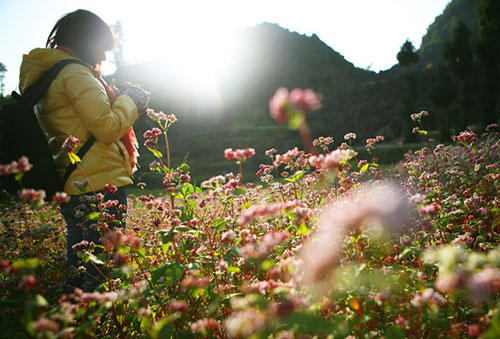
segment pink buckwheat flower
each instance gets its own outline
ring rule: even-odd
[[[29,161],[27,157],[23,156],[17,161],[17,168],[19,172],[23,173],[29,171],[33,166]]]
[[[300,111],[304,114],[308,114],[315,110],[319,109],[321,105],[322,96],[311,89],[302,89],[296,88],[289,92],[287,88],[281,87],[275,93],[269,102],[270,115],[277,123],[283,123],[287,121],[290,115],[295,111]]]
[[[275,121],[279,123],[283,123],[287,121],[286,107],[288,100],[289,93],[287,89],[283,87],[278,89],[270,100],[269,105],[270,115]]]
[[[77,138],[71,135],[69,135],[63,143],[61,147],[62,150],[66,153],[74,152],[75,149],[80,142],[81,141]]]
[[[428,205],[420,207],[418,211],[420,215],[432,215],[436,214],[440,209],[441,211],[441,206],[436,204],[430,204],[432,205]]]
[[[46,196],[46,194],[44,190],[40,190],[28,189],[23,189],[17,193],[20,199],[33,205],[42,205]]]
[[[340,255],[343,241],[346,234],[349,230],[357,229],[363,225],[365,220],[378,220],[380,225],[387,231],[394,231],[402,229],[410,215],[406,197],[401,193],[401,189],[394,185],[381,184],[377,185],[367,185],[351,192],[343,198],[324,208],[320,223],[316,231],[304,245],[297,256],[301,259],[300,269],[297,273],[297,278],[304,286],[315,287],[320,287],[322,282],[329,276],[329,272],[340,264]]]
[[[288,99],[289,103],[294,106],[299,110],[307,114],[320,108],[322,98],[321,94],[316,93],[310,89],[304,89],[294,88],[290,93]]]
[[[106,193],[115,193],[117,191],[117,187],[111,184],[106,184],[103,189],[103,192]]]
[[[424,111],[424,110],[418,113],[411,114],[410,116],[413,121],[419,121],[421,120],[423,116],[427,116],[429,115],[428,111]]]
[[[465,143],[463,144],[473,143],[477,141],[477,135],[472,131],[463,131],[457,136],[452,136],[453,141],[458,142]]]
[[[70,201],[70,198],[67,193],[63,192],[56,192],[54,196],[52,197],[52,201],[58,203],[56,204],[61,204],[66,203]]]
[[[234,150],[231,148],[227,148],[224,152],[225,157],[229,160],[236,159],[240,161],[244,161],[248,158],[252,157],[255,153],[255,149],[253,148],[239,149]]]

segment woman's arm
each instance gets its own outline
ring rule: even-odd
[[[133,100],[128,95],[122,95],[118,97],[112,106],[104,89],[97,79],[93,77],[89,69],[79,65],[70,65],[64,78],[64,85],[68,96],[87,129],[93,134],[98,141],[105,143],[110,143],[120,139],[132,125],[138,116],[137,107]]]

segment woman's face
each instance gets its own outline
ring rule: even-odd
[[[106,47],[106,42],[103,40],[95,42],[95,41],[90,40],[89,43],[89,51],[93,61],[95,65],[99,65],[104,61],[106,60],[106,54],[108,50]]]

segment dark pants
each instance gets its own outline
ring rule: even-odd
[[[88,201],[84,196],[93,197],[92,192],[84,195],[76,195],[72,196],[69,202],[61,205],[60,209],[67,225],[67,262],[76,268],[79,266],[85,266],[87,274],[85,274],[83,279],[76,279],[70,282],[75,287],[83,288],[85,284],[87,289],[92,290],[100,284],[104,278],[97,268],[90,262],[85,265],[81,263],[73,246],[85,240],[96,244],[100,244],[100,239],[102,236],[102,232],[95,229],[91,226],[97,222],[88,219],[90,213],[98,212],[97,208],[90,206],[94,203]],[[114,193],[106,193],[104,196],[104,202],[113,200],[117,200],[119,204],[127,205],[127,193],[125,187],[121,187]],[[122,217],[123,210],[120,214],[117,208],[111,208],[104,211],[107,213],[114,216],[116,220],[122,221]]]

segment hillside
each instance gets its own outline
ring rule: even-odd
[[[118,81],[127,81],[139,83],[152,92],[151,108],[175,113],[179,120],[171,130],[171,140],[174,158],[180,162],[188,152],[192,163],[199,165],[192,167],[202,168],[203,173],[194,173],[195,177],[200,179],[207,176],[216,174],[229,165],[223,157],[223,150],[228,147],[254,147],[261,156],[256,157],[253,164],[249,164],[254,170],[260,161],[265,161],[263,154],[266,149],[276,146],[280,152],[301,143],[296,134],[291,132],[284,126],[278,126],[268,115],[268,100],[278,87],[310,87],[322,93],[325,97],[323,108],[317,115],[327,117],[329,126],[339,126],[343,124],[341,116],[336,112],[343,104],[342,93],[363,83],[374,81],[376,74],[365,70],[358,69],[314,35],[310,37],[289,31],[275,24],[266,23],[241,31],[237,37],[240,47],[235,53],[232,64],[240,66],[230,69],[229,74],[219,74],[218,83],[220,99],[216,106],[195,87],[178,86],[180,77],[175,68],[166,67],[160,60],[139,65],[129,66],[120,70],[112,76]],[[136,124],[137,134],[150,127],[149,121],[142,121]],[[148,156],[143,157],[142,166],[147,167]],[[333,133],[327,129],[320,132]]]
[[[435,21],[428,28],[427,33],[423,36],[419,52],[420,60],[420,64],[424,66],[430,63],[434,64],[442,62],[442,53],[444,43],[450,38],[455,20],[459,19],[472,30],[473,35],[477,35],[478,27],[477,20],[475,15],[477,6],[482,0],[454,0],[447,6],[442,14],[436,17]]]

